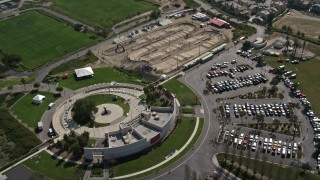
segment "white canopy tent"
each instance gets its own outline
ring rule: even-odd
[[[35,104],[41,104],[45,98],[45,96],[41,95],[37,94],[39,95],[37,95],[32,99],[32,103]]]
[[[89,77],[90,75],[91,77],[95,74],[94,73],[91,67],[84,67],[86,68],[76,69],[75,70],[75,71],[77,78]]]

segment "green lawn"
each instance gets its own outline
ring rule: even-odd
[[[2,166],[6,163],[15,159],[27,153],[34,147],[40,144],[41,142],[33,132],[32,132],[20,123],[9,113],[8,109],[0,108],[0,137],[1,141],[0,146],[0,166]]]
[[[123,98],[118,96],[118,99],[114,101],[113,100],[113,94],[95,94],[97,95],[92,95],[85,98],[87,100],[89,100],[95,102],[96,106],[101,104],[105,104],[107,103],[119,105],[123,110],[123,115],[125,115],[129,112],[130,108],[129,104],[124,104],[124,100]]]
[[[195,112],[196,111],[192,108],[186,108],[184,107],[181,109],[182,113],[187,114],[194,114]]]
[[[83,178],[84,172],[84,171],[83,167],[72,163],[63,161],[64,160],[59,160],[53,157],[46,152],[41,152],[41,153],[24,162],[23,164],[39,175],[46,177],[50,179],[59,180],[68,180],[80,178]]]
[[[11,112],[18,117],[16,118],[23,121],[21,122],[24,123],[29,127],[34,128],[38,125],[36,123],[40,121],[43,114],[47,109],[48,108],[48,104],[55,101],[56,99],[52,93],[46,92],[39,92],[35,93],[30,93],[26,95],[21,99],[11,108]],[[32,100],[37,94],[44,95],[46,98],[42,104],[38,105],[32,104]]]
[[[80,80],[76,80],[74,76],[74,71],[70,71],[69,73],[69,77],[70,78],[59,81],[59,85],[65,87],[69,88],[74,90],[77,89],[95,84],[102,83],[108,83],[114,81],[121,83],[130,83],[134,84],[143,85],[142,84],[139,79],[141,78],[135,75],[126,74],[122,72],[110,67],[105,67],[107,68],[103,68],[93,69],[94,73],[94,75],[92,78]]]
[[[99,60],[98,59],[98,58],[92,54],[88,55],[86,55],[82,57],[71,60],[60,65],[51,70],[50,73],[53,74],[64,73],[62,72],[70,71],[75,69],[84,67],[88,64],[93,63]]]
[[[200,104],[200,103],[196,95],[185,85],[176,79],[172,79],[170,80],[164,84],[163,83],[164,88],[165,88],[175,95],[176,97],[179,101],[182,106],[189,105],[195,105]]]
[[[5,80],[0,80],[0,88],[3,88],[15,85],[22,84],[21,82],[21,78],[23,77],[15,77]],[[26,84],[33,82],[33,81],[35,78],[35,76],[27,76],[22,78],[25,78],[26,82]]]
[[[35,68],[51,61],[65,54],[76,50],[82,47],[87,46],[97,41],[89,39],[89,35],[79,32],[74,31],[72,27],[66,25],[58,21],[44,15],[38,12],[33,11],[22,14],[16,17],[13,17],[6,20],[0,21],[0,49],[9,54],[19,54],[22,58],[22,64],[27,68]]]
[[[200,4],[199,4],[193,0],[185,0],[183,1],[187,4],[185,5],[189,7],[187,8],[192,8],[192,9],[200,7]]]
[[[51,0],[53,3],[52,8],[61,12],[71,17],[73,17],[88,24],[91,24],[105,29],[109,29],[115,24],[134,16],[156,8],[153,4],[144,1],[138,0],[67,0],[69,1],[61,0]]]
[[[178,155],[168,162],[161,166],[156,169],[152,170],[142,174],[135,176],[134,175],[134,179],[142,179],[142,178],[147,176],[148,175],[155,174],[168,167],[177,161],[181,158],[194,147],[195,144],[198,140],[202,132],[204,124],[204,119],[202,118],[200,118],[199,124],[198,128],[194,137],[188,146]]]
[[[320,61],[318,60],[313,59],[309,61],[305,62],[301,62],[301,60],[299,64],[292,64],[289,62],[280,63],[276,62],[276,58],[269,58],[266,62],[272,66],[272,67],[276,68],[281,65],[285,65],[285,66],[288,71],[292,71],[297,74],[297,78],[293,81],[300,83],[299,88],[306,95],[308,99],[311,103],[314,110],[319,114],[320,112],[320,97],[318,94],[320,91],[320,83],[319,79],[320,73],[319,68],[320,70]]]
[[[123,161],[125,162],[119,164],[114,167],[115,172],[115,176],[119,176],[128,174],[136,172],[141,170],[146,169],[165,160],[165,157],[169,155],[172,151],[178,150],[187,142],[191,135],[194,129],[196,122],[193,118],[186,117],[182,117],[182,119],[168,139],[164,142],[158,147],[140,156],[137,156],[131,159],[127,158]],[[199,128],[201,133],[202,128],[201,120],[199,124]],[[197,134],[194,139],[197,139]]]
[[[279,164],[267,162],[266,161],[264,165],[264,162],[259,160],[255,162],[255,160],[249,158],[243,157],[243,161],[242,166],[246,166],[248,162],[249,166],[249,169],[254,170],[255,167],[256,169],[259,174],[264,170],[264,174],[272,179],[293,179],[297,180],[310,179],[319,180],[320,176],[316,174],[314,175],[308,172],[303,176],[300,175],[301,169],[297,169],[293,167],[289,166],[279,166]],[[219,154],[218,153],[217,158],[220,164],[224,161],[224,154]],[[235,162],[239,162],[239,156],[235,156]],[[228,154],[227,159],[231,160],[233,156]]]

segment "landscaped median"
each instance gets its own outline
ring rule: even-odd
[[[110,174],[117,179],[127,178],[130,177],[139,178],[144,177],[151,174],[154,174],[164,169],[178,160],[190,150],[194,145],[200,136],[203,128],[204,120],[199,118],[198,122],[198,126],[196,126],[197,122],[196,118],[183,117],[179,121],[176,128],[172,134],[164,142],[150,150],[142,154],[132,157],[128,161],[128,158],[124,159],[122,163],[120,160],[114,164],[110,170]],[[174,157],[174,152],[180,152]],[[125,176],[130,174],[134,174],[131,176]],[[190,137],[194,134],[193,138]],[[155,168],[147,169],[151,167]],[[165,163],[162,161],[167,161]],[[142,171],[139,173],[137,172]]]
[[[236,155],[221,153],[216,155],[218,161],[220,166],[225,169],[232,173],[238,177],[244,179],[265,179],[269,178],[274,179],[293,179],[297,180],[308,179],[320,179],[320,176],[317,174],[312,174],[311,172],[303,170],[303,169],[290,166],[286,166],[270,162],[266,160],[262,161],[261,160],[244,157],[240,157]],[[239,164],[241,164],[241,168],[239,168]],[[260,176],[263,175],[263,178]]]

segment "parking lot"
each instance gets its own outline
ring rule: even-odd
[[[221,131],[223,139],[222,142],[231,146],[235,147],[239,150],[243,150],[255,152],[255,151],[259,151],[261,153],[267,153],[273,156],[284,158],[293,158],[293,159],[297,158],[297,153],[299,144],[297,142],[290,140],[275,139],[271,137],[266,137],[260,136],[257,134],[250,133],[248,134],[242,132],[234,129],[230,130],[232,131],[227,130],[225,131]]]
[[[302,97],[306,96],[301,92],[291,91],[290,87],[294,86],[292,81],[288,76],[284,76],[284,83],[277,84],[278,92],[284,94],[284,98],[270,98],[256,99],[238,98],[245,94],[260,91],[264,88],[270,89],[272,86],[269,81],[276,76],[272,72],[268,72],[274,68],[268,66],[256,67],[256,61],[257,57],[251,56],[250,58],[241,56],[235,52],[232,52],[216,58],[208,64],[206,70],[199,73],[199,79],[207,81],[205,84],[206,89],[210,89],[215,83],[236,82],[237,78],[243,77],[252,78],[255,76],[254,75],[263,77],[267,79],[267,82],[254,85],[245,86],[233,89],[228,91],[228,89],[220,93],[211,92],[206,95],[207,102],[214,104],[214,102],[219,104],[211,108],[218,110],[220,105],[225,108],[225,104],[229,105],[230,118],[229,116],[225,125],[221,124],[220,129],[224,126],[225,129],[229,129],[230,133],[232,129],[240,130],[245,134],[250,134],[257,131],[263,138],[274,138],[272,139],[282,140],[281,149],[285,141],[287,144],[286,150],[289,151],[288,142],[292,142],[294,139],[297,144],[301,144],[303,151],[302,159],[307,160],[312,166],[317,164],[316,160],[311,157],[313,151],[313,132],[308,131],[308,129],[312,129],[310,123],[304,123],[305,121],[301,118],[305,119],[302,109],[293,108],[289,105],[292,103],[296,104],[297,103],[308,104],[307,100]],[[257,124],[258,122],[256,118],[259,113],[264,116],[264,124],[272,124],[277,121],[282,124],[291,124],[289,115],[291,110],[293,114],[297,116],[300,126],[300,136],[295,138],[291,135],[278,132],[267,131],[263,129],[259,130],[248,126],[248,124]],[[268,160],[279,163],[282,162],[289,164],[300,161],[297,157],[293,158],[278,158],[282,156],[276,152],[274,156],[270,150],[270,153],[264,153],[269,156]],[[245,66],[249,69],[242,71],[235,71],[233,79],[229,74],[231,69],[237,68],[239,66]],[[215,70],[218,74],[218,76],[208,77],[209,72],[214,72]],[[236,117],[234,106],[236,103],[239,117]],[[263,145],[256,148],[259,149],[259,153],[263,153]],[[217,115],[218,122],[222,123],[223,118]],[[221,66],[228,63],[228,67],[220,68],[215,65]],[[221,71],[227,71],[228,75],[223,74]],[[247,104],[249,104],[249,112],[248,114]],[[236,63],[230,63],[236,59]],[[311,144],[312,148],[307,148]],[[292,147],[290,153],[292,157]],[[226,113],[224,118],[227,118]],[[239,148],[236,148],[238,153]]]
[[[238,118],[241,116],[253,116],[257,115],[257,116],[261,115],[267,117],[277,117],[275,118],[282,117],[289,117],[290,115],[290,110],[288,105],[289,104],[280,102],[279,104],[277,103],[257,104],[247,102],[244,104],[226,104],[224,105],[225,111],[225,116],[228,117],[233,117]]]

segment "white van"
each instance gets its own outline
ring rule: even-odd
[[[48,106],[48,110],[52,108],[55,104],[56,103],[50,103]]]

